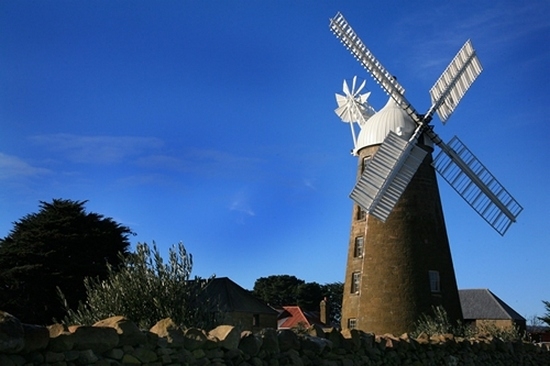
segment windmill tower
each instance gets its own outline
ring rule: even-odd
[[[337,94],[338,107],[335,111],[344,122],[350,123],[354,145],[353,155],[358,156],[357,182],[350,196],[354,201],[342,310],[342,328],[358,328],[370,332],[399,334],[410,331],[421,315],[431,313],[433,306],[442,306],[452,320],[462,317],[455,276],[436,177],[435,170],[502,236],[523,209],[466,147],[455,136],[447,145],[436,135],[429,123],[436,111],[443,123],[447,120],[464,94],[483,69],[469,40],[461,49],[430,91],[433,106],[424,114],[418,114],[404,96],[404,89],[376,59],[355,33],[339,12],[330,22],[330,29],[352,53],[390,97],[386,105],[375,114],[367,102],[368,94],[360,95],[364,82],[357,90],[355,77],[351,88],[344,82],[344,96]],[[431,159],[435,144],[442,150],[435,159]],[[357,137],[352,123],[359,123],[360,131]]]

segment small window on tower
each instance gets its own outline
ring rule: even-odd
[[[440,284],[440,279],[439,272],[434,270],[430,270],[429,273],[430,284],[430,288],[432,293],[438,293],[441,291]]]
[[[355,318],[349,318],[348,321],[348,329],[356,329],[357,325],[357,322]]]
[[[358,205],[357,206],[357,220],[364,220],[366,217],[366,211],[362,209],[362,207]]]
[[[354,272],[352,275],[351,293],[357,294],[359,293],[361,277],[361,273],[359,272]]]
[[[354,251],[354,257],[356,258],[360,258],[363,256],[364,246],[364,240],[363,236],[360,236],[355,238]]]
[[[361,172],[362,174],[365,170],[368,164],[372,159],[372,155],[368,155],[364,157],[362,163]]]

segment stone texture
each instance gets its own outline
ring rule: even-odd
[[[262,338],[262,342],[261,351],[265,352],[268,355],[276,354],[280,352],[277,336],[277,332],[274,329],[268,328],[261,330],[260,334]]]
[[[23,352],[26,353],[33,352],[33,351],[46,349],[48,345],[50,337],[50,334],[47,328],[42,326],[26,324],[21,324],[24,332],[24,347]]]
[[[241,333],[241,339],[239,345],[239,349],[248,355],[252,357],[256,356],[259,352],[261,348],[263,339],[249,331],[245,331]]]
[[[291,349],[299,349],[300,344],[297,334],[291,330],[286,329],[278,331],[277,337],[280,350],[283,352],[287,351]]]
[[[141,332],[136,324],[128,320],[122,316],[115,316],[102,320],[98,322],[93,325],[95,327],[106,327],[115,329],[119,337],[119,346],[128,345],[136,345],[145,343],[146,335],[142,332]]]
[[[20,322],[17,318],[6,312],[0,311],[0,353],[16,353],[24,349],[24,331],[22,326]]]
[[[184,340],[184,344],[185,348],[191,351],[201,347],[206,343],[207,339],[207,335],[203,330],[195,328],[188,328],[183,332]]]
[[[166,338],[167,342],[175,346],[184,346],[184,338],[182,330],[169,318],[165,318],[156,323],[149,331],[151,333],[156,335],[161,338]]]
[[[117,347],[119,341],[119,337],[115,329],[111,328],[104,328],[88,326],[81,326],[76,328],[72,328],[74,331],[73,337],[75,338],[74,349],[81,350],[85,350],[89,349],[99,354],[100,354],[110,349]]]
[[[239,343],[240,339],[240,335],[241,331],[237,327],[230,325],[221,325],[209,331],[208,336],[215,337],[218,341],[219,346],[229,350],[238,348]]]

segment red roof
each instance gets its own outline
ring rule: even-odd
[[[279,314],[278,319],[278,329],[285,329],[294,328],[302,326],[307,328],[314,324],[322,325],[324,324],[320,321],[318,313],[314,312],[302,311],[299,306],[283,306],[283,311]]]

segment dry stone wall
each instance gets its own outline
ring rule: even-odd
[[[142,331],[133,323],[122,317],[115,317],[103,320],[92,326],[73,326],[67,328],[59,324],[46,327],[23,324],[9,314],[0,312],[0,366],[138,365],[161,366],[196,365],[236,365],[245,366],[314,365],[338,366],[371,365],[550,365],[550,348],[522,342],[508,343],[492,338],[458,339],[450,335],[435,337],[422,336],[411,340],[406,334],[399,337],[387,334],[380,336],[353,330],[338,331],[334,329],[326,332],[319,328],[313,327],[300,334],[287,330],[265,329],[257,333],[247,331],[241,332],[236,326],[222,325],[208,332],[196,328],[180,329],[169,319],[163,319],[148,331]]]

